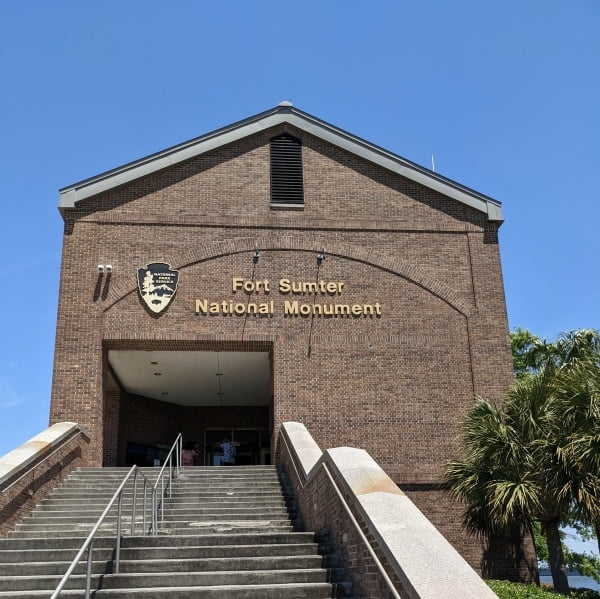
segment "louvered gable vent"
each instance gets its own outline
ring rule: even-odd
[[[270,139],[271,175],[271,204],[303,205],[304,201],[303,194],[303,184],[302,151],[301,140],[288,134],[282,134]]]

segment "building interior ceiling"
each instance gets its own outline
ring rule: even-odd
[[[111,366],[122,387],[130,393],[184,406],[252,406],[269,404],[271,393],[271,371],[268,352],[160,351],[138,351],[110,350],[108,357]]]

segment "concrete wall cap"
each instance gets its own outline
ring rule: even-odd
[[[325,453],[325,463],[334,470],[356,497],[356,504],[370,531],[377,540],[399,576],[403,579],[414,597],[421,599],[436,599],[441,596],[449,599],[473,597],[484,599],[496,597],[486,583],[478,577],[471,567],[406,495],[395,484],[366,450],[348,447],[328,449]]]
[[[62,422],[51,426],[21,445],[17,448],[0,457],[0,484],[13,476],[33,462],[54,447],[58,446],[67,438],[76,432],[84,430],[77,423],[71,422]]]
[[[368,526],[397,572],[401,572],[420,599],[441,597],[439,596],[461,598],[472,597],[483,598],[495,596],[467,563],[416,506],[400,491],[393,493],[386,489],[375,491],[376,487],[385,487],[381,476],[375,477],[368,475],[364,480],[360,480],[354,471],[350,471],[353,486],[369,490],[357,494],[358,507]],[[441,595],[437,593],[439,589],[437,582],[441,579],[445,581],[444,588],[448,591]],[[470,594],[465,593],[465,585],[478,589]],[[396,485],[385,475],[388,480],[388,485]]]
[[[367,527],[385,554],[395,572],[402,582],[410,599],[437,599],[441,597],[448,599],[494,599],[496,595],[437,529],[415,505],[396,485],[366,450],[350,447],[329,448],[323,454],[305,426],[301,423],[289,422],[282,425],[282,432],[290,449],[303,464],[311,464],[308,479],[312,477],[321,463],[332,470],[355,498],[352,502],[364,520]]]
[[[403,495],[403,493],[370,455],[366,450],[349,447],[338,447],[326,451],[330,458],[330,462],[355,495],[359,497],[365,494],[384,492],[396,495]]]
[[[290,448],[295,454],[303,471],[302,474],[307,478],[315,466],[322,457],[323,453],[314,439],[303,424],[295,422],[286,422],[282,424],[282,432],[290,443]]]

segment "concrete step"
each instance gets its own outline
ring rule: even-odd
[[[194,523],[184,527],[159,530],[161,535],[168,535],[169,537],[190,535],[194,530],[198,535],[211,534],[221,534],[230,535],[244,533],[261,533],[267,530],[278,532],[291,532],[295,531],[294,525],[290,524],[282,525],[274,525],[268,521],[262,522],[250,521],[252,522],[239,522],[235,523],[221,522]],[[9,539],[50,539],[57,536],[57,531],[37,530],[14,531],[9,534]],[[91,530],[82,527],[75,530],[60,530],[60,536],[64,538],[76,537],[80,538]],[[101,527],[98,533],[101,536],[114,538],[116,534],[116,529],[111,527]],[[129,532],[124,529],[124,533]],[[139,528],[136,533],[139,534]]]
[[[249,515],[234,515],[230,517],[222,515],[212,517],[208,515],[194,520],[171,521],[165,520],[159,523],[159,530],[161,534],[169,535],[180,534],[189,534],[190,530],[199,531],[229,532],[233,530],[259,532],[269,528],[276,530],[293,530],[293,525],[289,518],[280,518],[256,517]],[[82,522],[76,520],[72,523],[54,523],[43,522],[39,524],[20,524],[9,534],[8,538],[38,537],[43,538],[49,536],[85,536],[93,527],[96,521]],[[98,530],[105,535],[117,532],[116,520],[106,519]],[[121,530],[121,535],[128,535],[130,531],[130,521],[123,520]],[[138,534],[140,533],[142,524],[141,519],[136,525]],[[151,523],[147,521],[147,528]]]
[[[181,469],[184,473],[197,475],[200,474],[208,474],[216,476],[221,475],[244,474],[252,475],[253,476],[261,472],[272,472],[277,473],[277,467],[274,465],[255,465],[251,466],[245,465],[235,465],[233,466],[198,466],[184,467]]]
[[[327,582],[327,571],[321,567],[286,570],[263,570],[188,572],[177,572],[169,571],[109,574],[92,574],[92,588],[98,588],[100,581],[102,589],[137,589],[146,587],[174,586],[178,587],[228,585],[233,584],[267,584]],[[29,576],[3,576],[0,580],[0,591],[8,591],[53,590],[59,583],[63,575],[51,575],[37,574]],[[85,574],[75,574],[70,577],[65,586],[66,589],[85,589]]]
[[[165,509],[165,516],[164,521],[160,523],[166,527],[170,527],[180,522],[199,521],[219,521],[268,520],[276,522],[289,522],[289,516],[287,510],[283,509],[279,509],[266,512],[258,509],[254,510],[240,510],[233,507],[230,509],[224,509],[217,512],[200,512],[193,514],[186,512],[171,512]]]
[[[166,496],[174,499],[187,498],[203,498],[231,496],[253,497],[257,499],[267,496],[280,497],[282,496],[281,490],[274,487],[240,487],[213,486],[196,489],[187,489],[173,488],[170,494],[167,491]],[[89,498],[91,496],[97,501],[101,500],[106,505],[113,496],[116,489],[112,490],[90,489],[91,490],[65,488],[53,493],[48,498],[49,500],[66,499],[73,500]],[[122,495],[123,500],[131,502],[133,498],[133,491],[125,491]],[[139,489],[136,499],[143,499],[143,493]],[[152,493],[147,491],[147,497],[150,498]]]
[[[267,521],[241,521],[237,522],[192,522],[178,528],[161,528],[160,531],[161,536],[184,536],[192,534],[195,532],[199,535],[214,534],[231,535],[235,535],[243,533],[261,533],[266,531],[281,532],[294,532],[294,527],[290,524],[277,524]]]
[[[26,517],[22,520],[22,524],[32,525],[57,524],[96,523],[99,517],[102,513],[102,510],[74,511],[68,512],[63,511],[57,512],[48,511],[46,512],[37,512]],[[106,520],[113,522],[118,518],[118,511],[110,510],[106,517]],[[131,515],[131,510],[123,510],[122,515],[122,521],[130,523],[132,518]],[[140,523],[143,519],[143,511],[141,508],[136,511],[135,521]],[[149,518],[151,511],[147,509],[147,518]]]
[[[205,545],[191,546],[141,547],[122,548],[121,554],[122,560],[191,559],[222,559],[248,557],[297,556],[318,555],[319,546],[315,543],[301,543],[295,544],[290,543],[286,544],[222,545],[203,546]]]
[[[24,551],[29,552],[36,549],[52,551],[58,549],[75,549],[73,557],[82,545],[86,538],[82,533],[77,536],[64,537],[64,536],[58,537],[54,535],[48,537],[6,538],[0,539],[0,551]],[[94,540],[94,546],[100,548],[114,547],[114,534],[112,537],[106,536],[100,536]]]
[[[26,563],[37,562],[51,562],[54,560],[60,562],[66,562],[70,563],[75,557],[81,545],[81,542],[77,548],[71,548],[59,549],[55,548],[49,549],[29,549],[25,550],[11,549],[6,549],[0,550],[0,573],[2,567],[11,564],[21,565]],[[100,548],[95,545],[94,550],[94,560],[102,561],[111,560],[114,552],[112,545],[110,547]]]
[[[187,512],[191,514],[198,513],[230,513],[237,510],[241,513],[258,513],[262,512],[273,513],[284,513],[288,514],[296,508],[295,503],[281,500],[274,500],[254,501],[243,498],[236,500],[229,498],[223,498],[219,501],[205,501],[184,503],[179,501],[167,501],[163,504],[165,513],[168,511],[174,513],[183,513]]]
[[[260,507],[269,510],[273,508],[283,508],[296,505],[291,501],[286,501],[281,496],[277,496],[261,498],[259,504],[256,499],[231,496],[222,497],[204,498],[200,500],[194,498],[190,500],[178,499],[165,500],[165,510],[194,510],[228,509],[235,506],[245,509]],[[76,500],[46,500],[38,505],[29,516],[36,517],[40,515],[64,512],[75,513],[93,512],[101,514],[107,505],[107,501],[87,501],[83,499]],[[123,513],[131,512],[132,506],[132,501],[123,501],[122,506]],[[143,500],[138,498],[136,505],[137,514],[142,514]],[[115,513],[119,507],[115,504],[108,513]],[[150,511],[151,505],[150,498],[147,498],[146,509]]]
[[[186,516],[192,519],[204,516],[234,515],[248,515],[254,517],[262,514],[265,518],[270,517],[284,518],[289,516],[288,508],[283,504],[266,506],[262,505],[258,506],[251,506],[248,504],[241,506],[237,503],[227,506],[218,507],[204,506],[191,508],[183,506],[182,508],[172,504],[167,504],[164,510],[165,516],[174,519],[181,519]]]
[[[179,475],[175,480],[188,485],[198,486],[216,484],[214,483],[223,484],[241,485],[250,484],[257,485],[279,483],[279,479],[277,474],[267,474],[259,476],[212,476],[208,475],[196,476],[190,476],[184,473]]]
[[[164,573],[111,574],[103,576],[102,589],[121,588],[135,588],[169,586],[208,586],[238,584],[243,580],[243,584],[270,584],[320,582],[327,582],[328,572],[321,568],[305,569],[280,570],[238,571],[196,572],[169,572],[167,585]]]
[[[177,481],[181,481],[186,484],[197,485],[202,485],[211,484],[218,482],[232,484],[251,484],[274,483],[279,483],[279,478],[276,472],[257,475],[253,475],[233,474],[229,473],[225,474],[214,474],[198,475],[190,474],[183,470],[176,478]]]
[[[260,570],[314,569],[323,567],[323,556],[314,555],[284,555],[250,556],[242,557],[234,555],[198,558],[189,557],[168,559],[163,556],[153,559],[145,557],[141,559],[128,559],[123,556],[120,562],[120,572],[124,574],[133,573],[150,573],[163,572],[165,577],[171,572],[192,572],[196,571],[211,572],[230,570],[243,571]],[[32,561],[17,563],[0,564],[0,576],[15,580],[23,575],[23,565],[27,563],[27,571],[34,572],[36,577],[47,576],[62,576],[71,564],[72,559],[67,561],[50,561],[38,562]],[[110,573],[113,571],[112,554],[108,558],[100,561],[95,551],[92,566],[92,574]],[[74,574],[85,574],[87,566],[87,558],[79,562]]]
[[[137,560],[128,560],[122,559],[120,565],[120,573],[125,574],[133,573],[180,572],[206,572],[276,570],[305,569],[320,569],[323,565],[323,558],[318,555],[302,555],[300,556],[276,556],[242,557],[232,556],[213,558],[189,558],[168,560],[162,559],[153,560],[149,559]]]
[[[14,531],[10,533],[7,538],[9,540],[24,539],[35,539],[39,540],[48,539],[52,539],[57,537],[57,531],[36,531]],[[89,529],[81,528],[71,531],[60,531],[60,537],[65,538],[74,537],[82,539],[82,544],[89,531],[90,533],[92,527],[87,528]],[[116,529],[102,527],[98,532],[99,537],[115,538],[116,533]]]
[[[282,545],[315,542],[315,534],[311,532],[283,531],[262,530],[258,533],[243,531],[236,535],[234,544],[245,545],[261,545],[265,544]],[[201,546],[211,546],[232,545],[231,537],[222,534],[214,533],[192,534],[189,530],[187,535],[179,535],[176,542],[179,547]],[[125,537],[122,542],[122,548],[141,547],[160,547],[171,546],[173,542],[171,536],[163,535],[156,536],[134,537]]]
[[[256,515],[263,514],[265,518],[270,516],[287,517],[289,512],[285,504],[272,505],[268,506],[248,504],[240,507],[238,503],[232,503],[221,507],[199,506],[195,504],[166,504],[164,509],[165,515],[175,517],[191,519],[205,515],[214,515],[223,514],[228,515],[245,514]],[[23,518],[22,522],[26,524],[38,524],[42,522],[54,523],[65,522],[96,522],[104,510],[100,508],[84,509],[83,505],[70,509],[38,510]],[[131,519],[131,506],[122,507],[122,518],[130,523]],[[136,506],[136,521],[140,521],[144,515],[143,506]],[[106,518],[115,519],[118,514],[118,506],[108,512]],[[150,515],[150,508],[146,505],[146,515]]]
[[[11,592],[38,590],[54,590],[62,578],[62,574],[58,575],[36,575],[18,576],[5,576],[0,579],[0,591],[13,591]],[[66,589],[85,589],[85,574],[77,574],[70,577],[65,586]],[[90,588],[97,588],[102,575],[98,574],[93,574],[91,578],[92,583]]]
[[[195,487],[209,486],[215,484],[221,485],[238,486],[250,485],[255,486],[279,484],[279,479],[275,476],[266,476],[257,478],[245,477],[213,477],[191,478],[180,476],[182,477],[172,479],[173,484],[178,485],[189,485]],[[121,484],[123,479],[119,477],[113,480],[109,479],[90,480],[88,479],[72,480],[66,479],[63,483],[57,490],[71,485],[75,488],[85,488],[96,487],[101,489],[110,488],[116,488]],[[163,483],[150,480],[145,482],[147,487],[162,487]],[[123,488],[130,489],[134,488],[134,484],[131,479]],[[138,479],[136,487],[141,488],[145,485],[143,479]],[[168,479],[164,479],[164,486],[166,486]]]
[[[192,546],[138,547],[123,547],[121,551],[121,560],[153,560],[198,559],[244,557],[303,556],[318,555],[319,546],[315,543],[262,544],[209,546],[202,545]],[[7,550],[0,550],[0,574],[4,573],[3,567],[14,566],[22,570],[23,564],[42,563],[48,563],[53,561],[70,563],[77,553],[79,547],[62,549],[29,549],[25,552],[11,549]],[[100,548],[95,546],[93,554],[94,561],[105,562],[113,558],[114,552],[113,547]],[[62,571],[66,571],[66,566]]]
[[[115,493],[117,487],[107,489],[103,488],[93,487],[89,489],[84,489],[72,488],[65,486],[51,493],[47,499],[73,498],[88,498],[93,497],[96,501],[100,498],[105,499],[105,506],[108,501]],[[126,488],[122,494],[122,498],[133,499],[133,490]],[[143,489],[138,487],[137,496],[143,497]],[[150,490],[147,490],[147,496],[151,496]]]
[[[57,549],[79,549],[85,540],[85,535],[74,535],[57,537],[53,535],[42,537],[12,538],[0,539],[0,550],[19,551],[30,551],[36,549],[52,550]],[[284,544],[315,543],[315,534],[310,532],[261,530],[259,534],[248,531],[242,531],[236,538],[236,544],[247,545],[272,544],[277,545]],[[225,535],[212,533],[193,534],[188,530],[186,535],[178,535],[176,543],[179,547],[232,545],[231,537]],[[162,535],[156,536],[125,536],[122,540],[122,548],[141,547],[167,547],[173,545],[172,535]],[[99,548],[114,547],[114,536],[100,536],[94,540],[94,546]]]
[[[327,583],[294,583],[290,584],[206,586],[200,587],[166,587],[135,589],[104,589],[96,591],[94,595],[96,599],[191,599],[250,599],[328,599],[342,595],[335,594],[335,585]],[[48,599],[50,594],[49,590],[40,591],[0,592],[0,599]],[[83,591],[71,590],[61,591],[61,598],[78,599],[84,599]]]
[[[224,497],[233,497],[252,498],[258,500],[270,497],[285,497],[280,490],[263,489],[259,488],[253,489],[218,487],[211,487],[203,490],[193,491],[180,491],[177,489],[173,490],[170,497],[173,501],[184,499],[189,501],[191,499],[204,499]]]
[[[69,560],[61,561],[45,561],[39,562],[31,561],[16,563],[0,564],[0,578],[10,577],[14,580],[18,577],[22,577],[24,569],[35,574],[35,576],[62,576],[67,570],[76,554],[73,554]],[[102,574],[112,572],[112,550],[106,559],[102,560],[97,557],[95,551],[92,565],[92,574]],[[75,570],[75,574],[85,575],[87,568],[87,558],[79,562]]]
[[[95,496],[91,497],[89,495],[78,497],[51,497],[44,499],[34,510],[59,509],[64,506],[62,509],[83,508],[98,509],[101,511],[107,506],[108,502],[111,497],[99,497]],[[133,496],[122,497],[122,506],[130,508],[133,504]],[[144,500],[143,494],[138,494],[135,502],[137,507],[143,506]],[[147,494],[146,499],[147,505],[151,505],[151,494]],[[119,504],[115,501],[114,508]]]
[[[22,524],[35,525],[46,523],[50,524],[73,523],[77,522],[82,523],[90,522],[95,523],[103,512],[103,509],[74,509],[68,511],[64,510],[40,510],[30,514],[22,519]],[[132,518],[132,509],[123,507],[121,514],[122,521],[131,522]],[[109,510],[105,518],[110,521],[116,521],[118,514],[118,508]],[[143,519],[144,513],[143,506],[136,507],[135,514],[135,521],[139,522]],[[149,518],[151,513],[150,507],[146,506],[146,517]]]

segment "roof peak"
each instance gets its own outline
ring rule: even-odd
[[[285,123],[343,149],[360,157],[445,195],[484,213],[490,221],[502,221],[501,205],[497,201],[388,151],[296,108],[288,101],[282,101],[278,106],[256,115],[138,160],[64,188],[60,190],[59,211],[75,209],[77,202],[139,178],[278,125]]]

